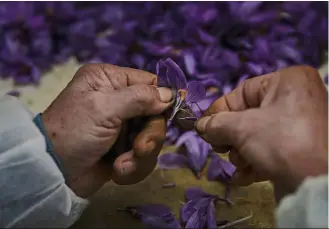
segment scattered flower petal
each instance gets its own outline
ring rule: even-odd
[[[236,167],[228,161],[221,159],[221,157],[217,155],[212,155],[212,157],[211,162],[209,166],[207,175],[207,179],[211,181],[220,181],[226,183],[228,183],[233,175],[236,169]]]

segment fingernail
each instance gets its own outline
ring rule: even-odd
[[[122,163],[121,171],[122,175],[126,175],[131,173],[135,171],[136,169],[136,164],[132,161],[127,161]]]
[[[168,88],[162,87],[158,87],[157,89],[159,93],[161,101],[165,103],[171,102],[173,99],[174,98],[172,90],[171,90]]]
[[[201,134],[205,133],[207,124],[211,118],[212,117],[208,116],[206,117],[201,118],[196,122],[195,127],[196,131],[200,134]]]

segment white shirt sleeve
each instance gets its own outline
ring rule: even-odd
[[[280,203],[276,213],[277,225],[280,228],[328,228],[328,175],[307,178],[293,195],[289,195],[282,199]]]
[[[43,136],[33,122],[33,116],[17,99],[10,96],[0,97],[0,228],[16,227],[29,228],[66,228],[73,224],[81,215],[83,211],[88,205],[88,201],[77,196],[74,193],[65,183],[64,177],[52,158],[46,151],[46,144]]]

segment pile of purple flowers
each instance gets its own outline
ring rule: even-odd
[[[81,62],[103,62],[142,69],[154,72],[158,59],[168,57],[174,60],[179,66],[183,66],[188,79],[200,80],[206,87],[218,87],[217,96],[234,88],[239,80],[269,72],[294,64],[307,64],[317,67],[321,64],[322,52],[327,49],[328,33],[328,2],[307,2],[0,2],[0,77],[13,77],[18,84],[38,83],[42,72],[50,69],[53,64],[66,61],[71,55]]]

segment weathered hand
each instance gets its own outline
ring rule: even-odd
[[[245,81],[229,94],[220,98],[212,104],[206,112],[206,116],[198,121],[196,127],[201,136],[219,152],[226,152],[231,149],[229,156],[232,163],[238,167],[233,180],[240,185],[248,185],[255,181],[270,180],[292,192],[306,176],[318,175],[327,173],[328,153],[328,134],[327,130],[328,122],[328,94],[316,70],[309,67],[300,66],[288,68],[262,76],[250,79]]]
[[[117,184],[130,184],[138,182],[143,179],[152,171],[156,164],[156,158],[163,145],[166,131],[166,120],[161,114],[171,106],[173,97],[169,89],[156,87],[157,76],[143,71],[103,64],[88,64],[79,69],[72,80],[42,115],[46,131],[52,142],[55,151],[63,162],[69,185],[79,196],[86,197],[94,193],[106,182],[112,178]],[[101,159],[115,143],[115,150],[120,150],[123,154],[116,159],[113,165]],[[131,127],[131,123],[136,122],[136,117],[145,120],[139,128]]]

